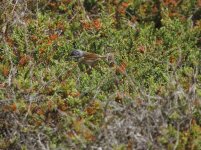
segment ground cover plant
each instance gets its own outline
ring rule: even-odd
[[[201,43],[201,0],[195,0],[107,0],[103,1],[91,0],[1,0],[0,7],[0,100],[0,149],[40,149],[44,150],[53,149],[113,149],[117,150],[132,149],[173,149],[177,150],[190,149],[201,149]],[[106,61],[101,61],[92,69],[91,73],[87,73],[87,66],[78,63],[70,58],[69,54],[73,49],[80,49],[102,55],[112,53],[115,59],[115,65],[108,65]]]

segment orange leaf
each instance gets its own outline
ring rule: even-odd
[[[42,125],[42,121],[35,120],[35,122],[34,120],[35,126],[41,126]]]
[[[119,6],[118,11],[120,14],[124,15],[126,13],[126,9],[122,6]]]
[[[97,110],[95,108],[91,107],[88,107],[84,110],[86,111],[88,115],[92,115],[96,113]]]
[[[201,0],[197,0],[197,3],[200,8],[201,6]]]
[[[161,39],[156,39],[155,43],[157,44],[155,45],[162,45],[163,44],[163,40]]]
[[[51,2],[47,4],[51,7],[56,7],[57,3],[56,5],[56,2]]]
[[[37,108],[39,109],[35,112],[39,115],[44,115],[45,112],[40,108]]]
[[[118,0],[114,0],[112,1],[114,5],[118,5]]]
[[[175,61],[175,57],[174,56],[170,56],[169,61],[172,65]]]
[[[7,37],[6,38],[6,42],[7,42],[9,46],[13,46],[14,42],[11,38]]]
[[[116,68],[116,73],[118,73],[125,74],[126,72],[126,66],[127,66],[125,62],[122,62],[119,67],[118,65]]]
[[[171,3],[175,8],[177,5],[178,0],[170,0]]]
[[[70,95],[69,96],[75,97],[79,97],[80,96],[80,92],[72,92],[68,94]]]
[[[98,109],[99,111],[100,107],[100,102],[96,101],[95,101],[91,104],[90,105],[90,106],[85,109],[85,113],[86,111],[88,115],[92,115],[96,113]]]
[[[174,7],[177,6],[178,2],[178,0],[164,0],[163,2],[165,6],[169,5],[173,5]]]
[[[53,103],[50,99],[47,103],[48,103],[47,106],[48,104],[48,109],[51,110],[52,108]]]
[[[14,103],[10,105],[10,107],[12,111],[16,111],[17,107],[15,103]]]
[[[133,150],[133,143],[131,139],[129,139],[127,145],[127,150]]]
[[[179,15],[179,14],[175,12],[171,12],[167,15],[169,15],[169,17],[175,17]]]
[[[47,42],[47,45],[51,45],[52,43],[51,39],[50,41],[49,39]]]
[[[5,88],[6,84],[4,83],[0,83],[0,89]]]
[[[58,22],[56,26],[57,26],[58,29],[63,30],[64,30],[64,23],[62,22]]]
[[[3,107],[3,111],[7,112],[12,111],[16,111],[17,109],[17,107],[15,103],[14,103],[10,105],[6,105]]]
[[[59,102],[58,105],[58,109],[62,111],[66,111],[68,109],[68,105],[63,102]]]
[[[86,21],[81,21],[82,25],[83,28],[87,30],[93,29],[92,28],[91,24]]]
[[[10,111],[10,107],[8,105],[4,105],[6,106],[3,106],[3,111],[5,112],[9,112]]]
[[[57,34],[53,34],[49,36],[49,39],[51,40],[55,40],[59,37],[58,36]]]
[[[195,99],[193,103],[195,107],[199,108],[201,105],[201,103],[199,99]]]
[[[137,98],[136,101],[137,106],[142,106],[143,104],[143,100],[139,98]]]
[[[139,45],[138,50],[140,53],[145,53],[146,47],[144,46],[140,46]]]
[[[138,18],[136,16],[132,16],[130,21],[133,23],[137,22]]]
[[[93,26],[98,30],[102,29],[101,28],[101,23],[99,19],[95,19],[93,22]]]
[[[45,51],[45,49],[44,48],[40,48],[39,50],[39,54],[43,54]]]
[[[69,3],[73,1],[71,0],[64,0],[64,3],[70,4]]]
[[[39,38],[35,35],[31,35],[31,40],[33,41],[37,41],[38,39]]]
[[[89,141],[95,141],[95,136],[92,134],[93,133],[88,130],[86,130],[83,134],[83,135],[85,138],[86,139]]]
[[[60,110],[65,111],[68,109],[67,105],[62,105],[61,107],[60,105]]]
[[[30,56],[24,55],[23,55],[20,60],[19,63],[20,66],[25,66],[31,58]]]
[[[130,5],[126,2],[122,2],[121,5],[125,8],[126,8]]]
[[[4,77],[7,77],[9,74],[9,69],[5,66],[4,65],[2,72]]]
[[[197,124],[195,119],[193,118],[191,122],[193,124],[191,125],[196,125]]]
[[[123,102],[123,95],[119,92],[117,92],[117,94],[115,98],[115,101],[122,104]]]
[[[158,11],[158,9],[156,5],[155,4],[152,8],[152,12],[155,13],[159,12]]]

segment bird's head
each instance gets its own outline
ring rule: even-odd
[[[70,56],[76,58],[80,58],[84,56],[84,51],[77,49],[73,50],[70,54]]]

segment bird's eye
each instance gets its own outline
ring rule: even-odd
[[[80,55],[80,52],[75,50],[75,52],[74,50],[71,54],[71,56],[77,57],[80,57],[81,53]]]
[[[81,54],[77,51],[75,51],[75,55],[78,56]]]

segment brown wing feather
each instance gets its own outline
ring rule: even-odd
[[[105,58],[105,56],[97,55],[99,54],[91,53],[88,52],[84,54],[84,57],[87,59],[95,60],[101,58]]]
[[[105,58],[107,57],[103,56],[93,53],[87,52],[85,52],[83,56],[80,60],[80,62],[87,64],[92,66],[93,65],[98,61],[101,59]]]

